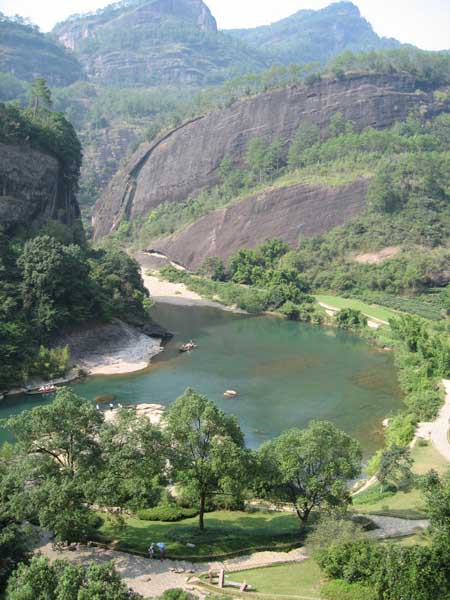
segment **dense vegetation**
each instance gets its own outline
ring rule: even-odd
[[[130,321],[143,322],[146,318],[149,305],[148,294],[141,279],[138,264],[121,251],[94,251],[86,244],[80,223],[68,226],[56,221],[49,221],[42,230],[33,232],[18,228],[13,231],[0,231],[0,389],[33,377],[55,378],[64,374],[71,360],[67,349],[54,347],[54,337],[59,331],[79,325],[89,320],[108,321],[115,317]],[[29,110],[21,110],[17,106],[0,104],[0,141],[6,144],[28,144],[56,157],[60,162],[67,187],[76,192],[81,162],[81,146],[71,125],[62,115],[51,111],[51,95],[43,79],[37,79],[33,85]]]

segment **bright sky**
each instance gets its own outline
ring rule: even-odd
[[[431,50],[450,49],[450,0],[354,0],[364,15],[372,24],[378,34],[391,37]],[[301,9],[315,9],[324,7],[330,4],[332,0],[205,0],[217,19],[220,28],[230,28],[249,27],[270,23],[288,16]],[[50,30],[55,23],[74,13],[90,11],[108,5],[112,0],[0,0],[0,10],[8,15],[17,14],[28,17],[45,31]]]

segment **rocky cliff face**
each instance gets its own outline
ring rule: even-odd
[[[259,137],[269,141],[280,136],[287,146],[301,122],[313,122],[325,133],[335,112],[341,112],[345,118],[353,122],[357,131],[368,127],[387,128],[397,121],[405,119],[412,107],[427,107],[431,100],[425,93],[417,92],[414,79],[407,75],[354,75],[341,81],[326,80],[309,87],[298,86],[275,90],[189,122],[152,142],[142,145],[124,170],[118,173],[95,207],[94,223],[96,239],[115,230],[122,221],[144,216],[163,202],[180,202],[217,182],[220,163],[227,156],[231,157],[237,166],[242,165],[246,145],[251,138]]]
[[[325,233],[338,226],[345,224],[364,209],[368,182],[362,179],[351,184],[335,188],[330,188],[318,186],[298,185],[272,190],[249,197],[230,207],[212,212],[178,233],[154,242],[153,249],[167,256],[172,260],[192,270],[197,270],[208,256],[218,256],[227,261],[240,247],[253,248],[263,241],[272,238],[283,239],[295,248],[301,238]]]
[[[79,208],[74,194],[70,187],[65,183],[61,167],[57,159],[40,151],[33,149],[26,145],[8,145],[0,143],[0,225],[7,230],[12,230],[18,226],[23,226],[38,229],[44,225],[50,220],[56,220],[68,225],[73,225],[80,216]]]

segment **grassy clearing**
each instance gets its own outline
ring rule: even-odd
[[[377,484],[367,490],[353,499],[354,511],[364,514],[373,514],[410,519],[418,519],[427,518],[425,505],[421,493],[417,488],[406,492],[400,491],[396,493],[389,492],[381,493],[381,487]],[[426,445],[416,445],[412,451],[412,457],[414,461],[413,472],[417,475],[424,475],[432,468],[440,474],[446,473],[450,465],[431,444]]]
[[[317,563],[310,559],[303,562],[277,565],[271,567],[254,569],[230,574],[229,578],[233,581],[240,583],[245,582],[252,586],[252,591],[245,593],[246,598],[260,594],[278,596],[295,596],[301,598],[309,598],[312,600],[320,600],[320,593],[321,573]],[[233,591],[233,596],[238,595]]]
[[[393,310],[378,306],[373,306],[358,300],[344,298],[336,296],[326,295],[316,295],[315,297],[317,301],[328,305],[334,308],[339,309],[352,308],[350,309],[358,310],[368,317],[386,322],[386,323],[392,318],[398,317],[399,314]]]
[[[298,519],[294,515],[286,513],[263,513],[223,512],[208,513],[205,518],[205,532],[199,532],[197,518],[186,519],[177,523],[169,523],[142,521],[133,517],[128,518],[123,527],[115,527],[113,520],[102,518],[103,523],[100,529],[101,540],[107,543],[115,542],[117,549],[130,552],[146,554],[150,543],[165,542],[167,546],[167,556],[173,558],[189,557],[200,560],[218,556],[238,554],[244,550],[253,551],[260,549],[287,550],[300,543]],[[195,544],[195,548],[187,547],[188,543]]]

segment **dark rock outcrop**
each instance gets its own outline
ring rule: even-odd
[[[26,145],[8,145],[0,143],[0,225],[7,230],[13,229],[18,226],[23,226],[38,229],[44,225],[50,220],[56,220],[68,225],[73,225],[80,217],[79,207],[72,188],[68,186],[64,177],[61,165],[56,158]]]
[[[314,122],[325,134],[333,116],[338,112],[353,123],[358,132],[366,127],[387,128],[397,121],[404,120],[413,107],[428,107],[430,99],[426,93],[416,91],[415,79],[407,74],[384,75],[354,75],[341,80],[324,80],[311,86],[298,86],[275,90],[248,100],[236,103],[231,107],[188,122],[152,142],[141,145],[126,167],[117,174],[96,205],[94,217],[95,235],[97,239],[115,230],[122,221],[144,216],[163,202],[180,202],[217,183],[220,163],[227,156],[231,157],[237,166],[242,166],[246,145],[251,138],[259,137],[269,141],[280,136],[287,146],[301,122]]]
[[[208,256],[218,256],[226,260],[241,247],[253,248],[269,238],[281,238],[288,242],[292,247],[296,247],[301,238],[324,233],[347,222],[363,210],[367,191],[367,180],[361,179],[354,183],[334,188],[304,185],[304,184],[271,190],[249,197],[230,207],[212,212],[178,233],[156,241],[153,245],[154,249],[166,255],[171,259],[192,270],[197,270]]]

